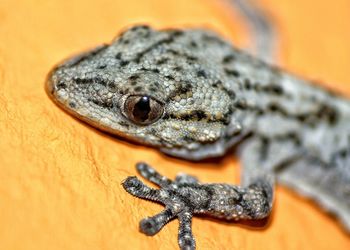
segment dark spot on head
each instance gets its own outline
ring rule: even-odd
[[[273,103],[269,103],[267,107],[267,109],[271,112],[275,112],[280,114],[284,116],[288,116],[288,114],[286,110],[281,106],[277,103],[271,102]]]
[[[229,55],[224,56],[222,60],[222,63],[227,64],[232,62],[233,60],[234,62],[235,56],[233,54],[229,54]]]
[[[94,83],[97,83],[103,86],[107,86],[107,81],[100,77],[96,77],[90,80]]]
[[[174,66],[174,70],[179,72],[180,71],[184,70],[182,69],[184,68],[180,66],[176,66],[175,68]]]
[[[169,100],[173,100],[174,97],[184,95],[191,91],[192,87],[192,85],[188,82],[189,83],[176,84],[176,86],[175,90],[170,93],[168,97]]]
[[[92,79],[83,78],[75,77],[74,80],[77,84],[85,84],[93,82],[92,81]]]
[[[337,123],[339,116],[338,118],[338,113],[333,110],[329,115],[328,118],[330,124],[333,125]]]
[[[111,109],[113,106],[114,105],[110,102],[105,102],[97,99],[89,98],[88,101],[92,102],[97,105],[101,107]]]
[[[107,86],[111,89],[115,89],[116,88],[116,84],[113,82],[109,82]]]
[[[249,79],[245,79],[244,81],[244,85],[245,89],[250,90],[252,87],[252,85]]]
[[[169,75],[165,76],[166,79],[171,80],[175,80],[175,78],[173,76]]]
[[[177,118],[177,116],[175,114],[171,113],[170,112],[169,117],[173,119]]]
[[[213,87],[218,88],[222,88],[223,86],[223,85],[222,81],[218,80],[212,84]]]
[[[235,92],[229,89],[223,88],[223,89],[229,96],[231,100],[232,100],[236,98],[236,96]]]
[[[140,76],[135,74],[136,75],[131,75],[128,79],[132,81],[135,81],[140,78]]]
[[[255,108],[256,115],[261,116],[266,112],[262,109],[258,107]]]
[[[227,76],[239,77],[240,75],[240,74],[237,70],[225,68],[224,70]]]
[[[168,32],[172,37],[178,37],[183,35],[185,33],[181,30],[177,29],[169,29],[164,31]]]
[[[275,112],[279,110],[279,108],[278,104],[274,103],[270,103],[268,106],[268,108],[271,112]]]
[[[258,92],[262,90],[263,89],[260,83],[255,83],[253,86],[254,90]]]
[[[348,153],[348,150],[344,149],[342,149],[341,151],[340,149],[339,156],[342,158],[346,158]]]
[[[297,116],[296,114],[296,119],[300,121],[301,122],[305,122],[307,118],[307,115],[305,114],[298,114]]]
[[[190,44],[191,47],[196,48],[198,47],[198,45],[195,41],[191,41]]]
[[[198,120],[198,121],[201,120],[208,118],[207,114],[202,110],[195,110],[191,111],[191,114],[192,118]]]
[[[185,94],[190,91],[191,91],[192,87],[193,86],[189,83],[185,83],[187,84],[181,84],[179,88],[177,90],[178,93],[181,94]]]
[[[181,138],[186,142],[190,143],[195,141],[196,140],[188,135],[186,135]]]
[[[168,62],[169,58],[162,58],[156,62],[157,65],[161,65],[167,62]]]
[[[165,120],[170,118],[170,115],[168,113],[164,113],[162,119],[166,119]]]
[[[122,56],[122,53],[120,52],[118,52],[115,56],[116,59],[120,60]]]
[[[217,37],[212,35],[204,34],[202,37],[202,39],[206,42],[212,42],[220,44],[218,45],[222,45],[225,43],[222,40]]]
[[[261,135],[260,139],[261,145],[261,147],[259,149],[259,155],[260,161],[265,161],[268,155],[270,143],[270,138],[267,137],[263,135]],[[252,185],[258,185],[256,183]]]
[[[166,51],[176,56],[180,54],[179,52],[173,49],[169,49]]]
[[[298,135],[294,132],[291,132],[287,134],[286,137],[288,139],[294,141],[295,144],[299,146],[301,145],[301,141]]]
[[[233,115],[233,113],[235,109],[233,104],[231,104],[230,106],[229,104],[228,111],[225,115],[226,115],[230,116],[232,113]]]
[[[337,110],[333,107],[329,105],[325,104],[322,104],[319,108],[316,114],[316,116],[320,119],[324,119],[328,121],[331,125],[334,125],[338,120],[339,116]]]
[[[190,61],[198,61],[198,58],[194,56],[187,56],[187,59]]]
[[[191,118],[191,114],[185,113],[186,114],[182,114],[178,116],[179,119],[187,121],[191,120],[192,116]]]
[[[104,79],[99,76],[91,78],[84,78],[74,77],[73,80],[78,84],[98,84],[104,86],[108,86],[106,85],[110,82],[108,80]]]
[[[230,98],[232,100],[236,98],[236,93],[232,90],[227,88],[223,85],[222,81],[218,80],[216,82],[212,84],[213,87],[218,88],[226,93]]]
[[[151,70],[153,71],[152,72],[156,73],[156,74],[160,73],[159,69],[155,68]]]
[[[121,61],[120,62],[120,66],[123,67],[129,64],[131,62],[123,60]]]
[[[272,84],[267,87],[269,92],[270,92],[277,95],[282,95],[284,92],[283,88],[281,86],[274,84]]]
[[[155,87],[151,87],[149,90],[152,92],[157,92],[157,89]]]
[[[123,39],[121,42],[126,45],[130,43],[130,40],[128,39]]]
[[[245,100],[237,100],[236,104],[235,102],[235,107],[239,109],[242,109],[243,110],[248,108],[248,106]]]
[[[69,106],[74,109],[75,107],[76,109],[76,103],[74,102],[69,102]]]
[[[137,92],[143,91],[142,90],[143,88],[141,86],[137,86],[133,89]]]
[[[57,84],[57,88],[60,89],[66,89],[67,87],[67,86],[64,82],[60,82]]]
[[[229,125],[230,124],[230,120],[228,116],[226,116],[222,119],[218,120],[218,121],[223,123],[225,125]],[[237,131],[237,133],[236,131],[234,135],[237,134],[241,133],[239,132],[241,131]]]
[[[267,107],[268,110],[272,112],[277,112],[281,114],[286,116],[287,115],[285,110],[280,106],[279,107],[278,103],[272,102],[273,103],[269,103]]]
[[[198,70],[197,72],[197,76],[200,77],[207,78],[207,73],[203,70]]]
[[[107,65],[106,64],[102,64],[102,65],[97,66],[97,69],[103,69],[107,67]]]

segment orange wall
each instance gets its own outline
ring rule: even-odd
[[[196,175],[204,182],[238,182],[239,166],[229,155],[216,164],[207,162],[198,164],[168,158],[151,149],[119,141],[82,123],[63,112],[50,101],[44,90],[45,76],[52,66],[69,55],[112,39],[121,28],[134,23],[148,23],[156,27],[193,26],[210,26],[241,45],[249,43],[245,27],[236,13],[232,13],[217,0],[101,0],[97,1],[27,0],[1,0],[0,7],[0,249],[177,249],[177,221],[172,222],[154,237],[147,237],[138,232],[138,220],[162,210],[161,206],[136,199],[125,193],[120,184],[127,175],[135,175],[134,163],[143,159],[171,178],[181,171]],[[348,72],[350,63],[350,14],[350,1],[346,0],[261,0],[262,5],[272,14],[280,33],[280,64],[293,72],[328,83],[330,87],[350,96],[350,76]],[[262,229],[250,228],[238,224],[200,218],[194,218],[193,230],[197,240],[198,249],[350,249],[350,237],[345,234],[337,222],[308,201],[279,186],[277,191],[275,209],[267,227]]]

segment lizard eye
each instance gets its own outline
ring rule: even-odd
[[[131,121],[137,124],[143,125],[147,125],[153,123],[159,119],[163,113],[163,105],[152,97],[146,96],[132,95],[127,98],[124,104],[124,112]]]

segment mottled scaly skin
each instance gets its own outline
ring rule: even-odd
[[[166,208],[162,213],[141,222],[140,230],[149,235],[155,234],[171,219],[176,216],[180,219],[179,244],[182,249],[194,249],[195,243],[191,231],[191,219],[194,214],[201,213],[228,219],[259,219],[268,216],[272,208],[274,183],[275,179],[312,198],[339,218],[350,231],[350,102],[316,86],[269,65],[237,49],[214,33],[204,30],[169,30],[157,31],[145,26],[136,26],[119,35],[110,45],[104,45],[63,62],[50,73],[47,83],[47,91],[57,104],[73,115],[98,128],[131,140],[156,147],[170,155],[195,160],[222,155],[235,144],[244,169],[240,186],[224,184],[201,184],[193,177],[186,175],[170,181],[145,164],[140,164],[137,169],[141,175],[160,186],[160,190],[150,189],[135,177],[130,177],[122,184],[126,190],[137,197],[154,200],[163,203]]]

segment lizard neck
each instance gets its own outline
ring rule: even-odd
[[[247,64],[242,70],[254,72],[254,74],[246,74],[248,77],[243,78],[241,87],[242,93],[242,98],[233,103],[239,113],[242,113],[241,117],[243,128],[263,138],[273,139],[292,140],[307,152],[328,162],[334,153],[342,149],[350,146],[350,102],[344,98],[335,95],[331,92],[306,81],[273,68],[267,68],[262,64],[258,68],[253,65],[250,69]]]

